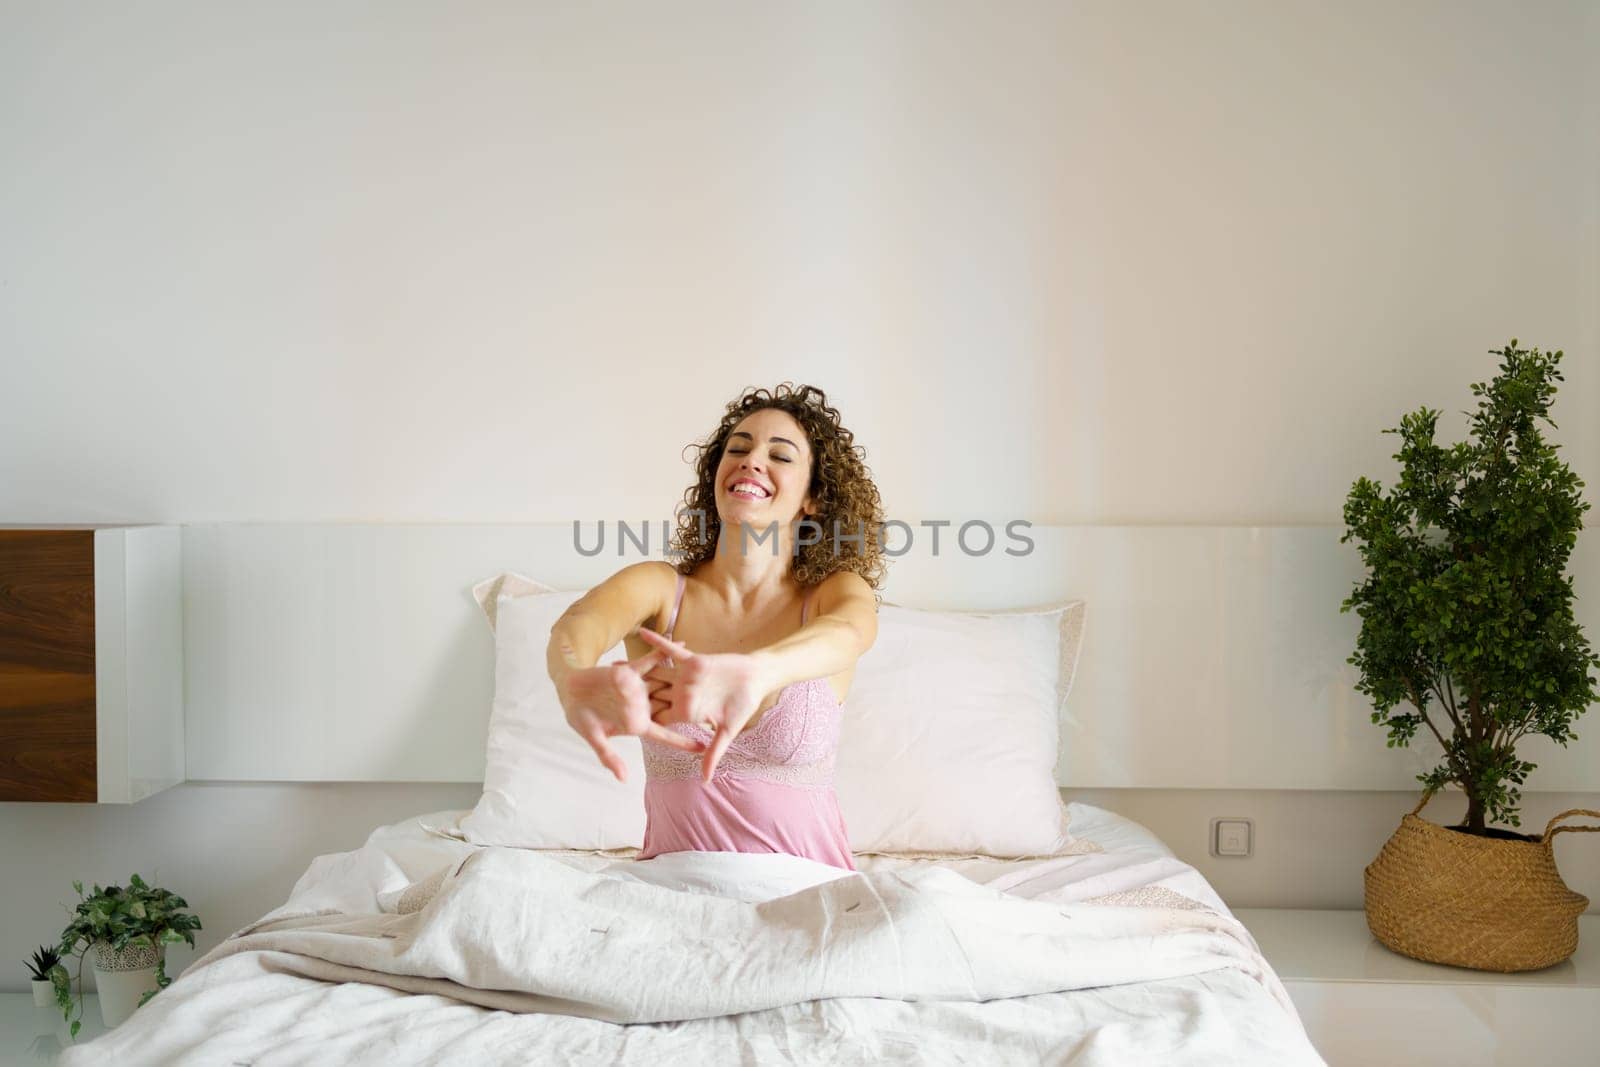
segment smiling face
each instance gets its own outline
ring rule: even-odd
[[[742,419],[729,435],[716,473],[715,498],[719,514],[725,523],[742,523],[762,528],[771,523],[787,524],[814,510],[810,493],[812,454],[808,439],[796,419],[779,409],[759,409]]]

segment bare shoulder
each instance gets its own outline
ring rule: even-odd
[[[859,652],[863,653],[875,643],[878,627],[878,616],[876,596],[870,584],[858,574],[848,571],[840,571],[829,576],[818,585],[814,603],[813,617],[825,614],[848,623],[859,636]]]
[[[845,604],[864,604],[875,616],[876,612],[876,600],[871,586],[864,578],[852,571],[839,571],[830,575],[817,585],[814,604],[817,613],[829,612]]]

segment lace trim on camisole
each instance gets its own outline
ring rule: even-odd
[[[757,725],[736,737],[720,759],[712,780],[727,776],[760,778],[782,784],[812,788],[832,787],[843,711],[825,677],[792,684],[784,689],[777,703],[766,711]],[[661,745],[645,737],[642,752],[647,780],[699,779],[702,775],[703,755]],[[694,740],[710,744],[713,734],[702,726],[678,723],[667,727]]]

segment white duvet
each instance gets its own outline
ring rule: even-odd
[[[473,847],[422,833],[413,825],[377,832],[361,850],[316,859],[284,906],[216,947],[115,1032],[67,1052],[62,1064],[558,1062],[831,1063],[1194,1063],[1320,1064],[1285,991],[1251,938],[1195,870],[1161,850],[1107,849],[1020,863],[944,863],[867,858],[855,874],[791,856],[680,852],[641,862],[588,855]]]

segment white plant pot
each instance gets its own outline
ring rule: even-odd
[[[97,990],[103,1023],[108,1028],[114,1028],[131,1015],[146,992],[157,990],[156,965],[163,955],[158,948],[131,947],[115,953],[108,945],[100,944],[94,949],[94,964]]]
[[[36,1007],[50,1007],[56,1004],[53,984],[49,981],[31,980],[33,1003]]]

